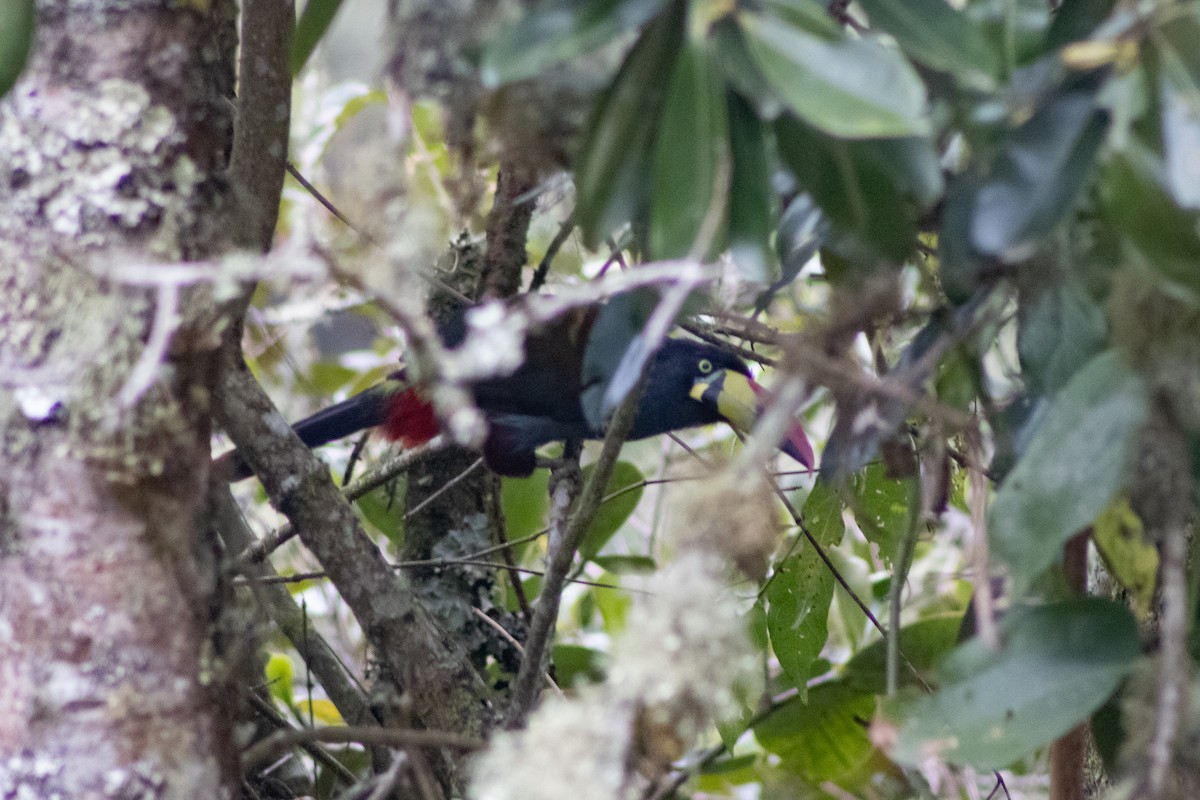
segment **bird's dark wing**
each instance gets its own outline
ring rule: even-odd
[[[573,310],[527,336],[525,357],[520,367],[511,375],[485,380],[473,385],[475,404],[489,415],[509,414],[531,417],[542,417],[563,425],[578,426],[584,421],[579,401],[581,386],[581,367],[584,349],[596,316],[596,309],[591,307]]]

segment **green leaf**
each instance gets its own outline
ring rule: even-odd
[[[766,79],[789,108],[808,123],[832,135],[850,138],[879,138],[927,134],[930,128],[926,114],[924,86],[909,63],[896,50],[885,47],[873,38],[829,40],[780,18],[741,12],[738,17],[751,52]]]
[[[653,573],[658,568],[655,560],[649,556],[631,555],[611,555],[609,556],[596,556],[590,560],[603,569],[616,575],[631,574],[646,574]]]
[[[792,553],[777,566],[765,594],[767,605],[767,625],[772,647],[780,664],[787,676],[803,695],[809,678],[813,677],[812,667],[817,662],[828,635],[828,614],[833,595],[833,576],[808,540],[800,539]],[[820,482],[815,485],[803,508],[803,516],[810,531],[824,549],[839,543],[844,532],[841,501],[827,483]]]
[[[1132,609],[1139,619],[1146,621],[1152,608],[1160,562],[1158,548],[1152,539],[1146,535],[1142,521],[1125,498],[1118,498],[1096,520],[1093,533],[1093,542],[1108,571],[1127,592]]]
[[[1200,216],[1180,208],[1172,199],[1167,188],[1164,164],[1152,153],[1132,141],[1125,150],[1111,158],[1103,170],[1101,186],[1102,209],[1106,220],[1123,235],[1130,255],[1195,298],[1200,295],[1200,263],[1195,255],[1200,251]]]
[[[308,0],[297,23],[293,36],[290,62],[293,76],[298,74],[304,66],[318,43],[325,34],[342,3],[342,0]]]
[[[606,673],[607,655],[603,652],[579,645],[569,644],[555,644],[552,649],[552,661],[554,665],[556,682],[563,688],[574,688],[603,681]]]
[[[831,247],[841,252],[849,250],[848,255],[865,259],[886,258],[901,261],[911,252],[915,239],[915,212],[902,196],[893,179],[891,169],[873,143],[831,137],[789,116],[784,116],[775,122],[776,139],[780,155],[803,189],[810,193],[842,240],[841,245],[831,242]]]
[[[809,691],[807,702],[799,698],[791,700],[769,715],[754,727],[755,736],[763,748],[779,757],[783,768],[816,785],[827,781],[837,783],[854,774],[867,764],[874,751],[869,739],[866,724],[874,715],[876,699],[872,694],[856,690],[843,681],[831,681],[814,687]]]
[[[928,680],[930,672],[946,653],[951,652],[957,643],[962,619],[961,613],[944,613],[912,623],[901,628],[899,636],[899,648],[910,663]],[[843,678],[851,687],[867,693],[882,694],[886,688],[886,641],[878,639],[858,652],[844,665]],[[902,661],[900,675],[901,686],[919,684],[917,678]]]
[[[652,190],[650,248],[651,256],[658,259],[678,258],[693,255],[704,258],[715,252],[726,222],[731,165],[727,110],[723,82],[705,45],[687,42],[680,52],[674,68],[658,134],[651,177]]]
[[[578,216],[586,247],[595,249],[615,228],[641,217],[650,205],[650,187],[647,178],[651,171],[654,140],[669,84],[663,78],[675,62],[682,37],[682,3],[675,2],[646,29],[627,57],[612,85],[603,92],[593,112],[575,168]]]
[[[263,669],[270,694],[289,708],[294,705],[293,685],[294,681],[294,667],[291,660],[287,655],[280,653],[272,653]]]
[[[1094,159],[1108,129],[1108,113],[1097,107],[1094,88],[1090,85],[1057,92],[1048,99],[1030,119],[1012,131],[1005,142],[989,176],[983,181],[974,197],[970,226],[971,243],[981,253],[1012,262],[1026,258],[1041,239],[1049,233],[1070,210],[1078,193],[1091,173]]]
[[[910,521],[909,499],[910,491],[905,482],[888,477],[882,463],[877,461],[869,464],[861,471],[850,476],[848,485],[852,495],[851,507],[855,515],[855,521],[868,540],[879,545],[880,555],[889,564],[896,550],[896,543],[905,533]]]
[[[1002,625],[1002,647],[993,653],[978,638],[961,646],[943,662],[944,683],[933,695],[923,695],[884,711],[891,718],[899,717],[898,743],[892,756],[913,765],[926,763],[931,756],[985,770],[1002,768],[1070,730],[1105,701],[1140,657],[1140,644],[1135,622],[1124,606],[1097,598],[1084,598],[1010,613]]]
[[[772,186],[765,131],[755,111],[739,96],[731,94],[729,98],[730,122],[730,143],[733,160],[729,204],[729,245],[731,255],[743,277],[750,281],[764,284],[769,282],[775,270],[770,243],[773,223],[778,217]]]
[[[1085,39],[1107,18],[1116,4],[1116,0],[1065,0],[1058,7],[1046,36],[1046,46],[1048,50],[1056,49],[1074,41]]]
[[[598,587],[593,587],[590,593],[594,599],[596,608],[600,613],[603,620],[604,631],[611,636],[618,634],[625,629],[628,612],[632,605],[632,600],[628,592],[621,590]],[[597,582],[612,585],[619,585],[618,577],[607,573],[603,573]]]
[[[0,6],[0,97],[8,93],[24,69],[32,47],[36,23],[35,0],[5,0]]]
[[[1083,288],[1073,281],[1068,280],[1050,286],[1027,300],[1021,307],[1017,343],[1023,369],[1029,386],[1037,393],[1050,394],[1057,392],[1082,365],[1104,348],[1107,328],[1104,310]]]
[[[1143,380],[1125,365],[1117,351],[1107,351],[1091,359],[1058,394],[1037,427],[1025,452],[1002,484],[988,514],[988,529],[993,553],[1008,563],[1019,592],[1053,564],[1067,540],[1097,519],[1123,485],[1132,448],[1148,412],[1147,392]]]
[[[324,360],[313,363],[308,378],[308,382],[313,395],[319,397],[328,397],[334,394],[359,376],[359,371],[333,361]]]
[[[767,120],[776,118],[783,107],[781,102],[760,71],[749,50],[744,35],[732,17],[726,16],[715,22],[710,30],[709,41],[714,50],[716,61],[728,85],[753,105],[760,119]]]
[[[636,466],[626,461],[618,461],[614,466],[604,493],[604,498],[592,522],[579,547],[580,556],[586,560],[592,559],[620,528],[634,511],[643,494],[645,477]],[[589,465],[581,471],[585,484],[594,470],[594,465]]]
[[[483,84],[489,87],[533,77],[560,61],[583,54],[607,42],[625,30],[640,27],[661,10],[667,0],[549,0],[526,12],[522,18],[492,41],[484,52],[480,67]]]
[[[549,505],[548,485],[549,471],[541,468],[525,478],[501,478],[501,499],[505,522],[507,538],[511,541],[525,539],[541,530],[546,525],[546,515]],[[514,545],[514,551],[518,559],[525,548],[526,544]]]
[[[356,505],[363,517],[376,529],[385,536],[393,546],[399,546],[403,540],[404,528],[404,507],[403,498],[406,492],[401,488],[386,485],[375,489],[358,499]]]
[[[933,69],[949,73],[956,81],[971,89],[989,91],[995,87],[999,66],[998,53],[978,25],[963,13],[953,8],[944,0],[862,0],[862,4],[870,18],[872,25],[892,35],[912,59]]]

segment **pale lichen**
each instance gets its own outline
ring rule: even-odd
[[[5,187],[0,227],[0,289],[16,301],[0,313],[0,352],[10,384],[37,391],[52,407],[62,409],[78,451],[106,465],[113,478],[163,474],[170,455],[195,438],[193,425],[171,387],[176,378],[169,369],[170,336],[154,345],[157,352],[146,352],[154,314],[171,321],[171,331],[212,322],[211,305],[191,295],[180,306],[200,315],[182,320],[179,308],[161,308],[162,299],[150,288],[122,283],[119,266],[130,260],[176,261],[197,249],[195,242],[209,235],[211,200],[203,186],[205,177],[187,152],[185,136],[173,111],[154,101],[145,86],[112,76],[85,88],[53,91],[23,82],[0,105],[0,185]],[[0,421],[6,452],[13,452],[29,439],[21,433],[40,421],[29,416],[29,403],[23,403],[24,419],[7,413]],[[135,403],[129,408],[102,400],[128,391],[131,371],[158,362],[157,373],[140,379]]]
[[[661,775],[715,720],[731,716],[741,709],[740,699],[757,680],[756,663],[737,604],[725,584],[725,561],[691,541],[677,559],[658,573],[630,617],[637,620],[615,644],[607,682],[585,689],[577,698],[550,700],[532,715],[526,730],[498,735],[487,753],[478,760],[470,794],[477,800],[550,800],[569,796],[577,800],[609,800],[641,796],[649,777]]]

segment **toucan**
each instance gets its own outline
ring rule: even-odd
[[[528,476],[536,466],[535,450],[548,442],[602,438],[613,403],[609,385],[639,340],[628,321],[630,304],[618,299],[602,305],[574,309],[526,336],[524,361],[512,374],[478,381],[471,386],[472,398],[485,417],[489,429],[482,449],[486,465],[496,473],[507,476]],[[770,397],[752,378],[749,368],[738,356],[711,344],[669,336],[649,358],[647,376],[629,439],[637,439],[723,421],[741,431],[749,431]],[[316,447],[369,428],[379,428],[386,438],[411,448],[432,439],[441,429],[434,407],[402,369],[383,382],[294,424],[294,429],[306,446]],[[801,425],[794,422],[779,448],[811,471],[815,456]],[[467,327],[461,314],[438,332],[448,348],[456,347],[465,339]],[[218,460],[218,471],[235,480],[252,474],[233,452]]]

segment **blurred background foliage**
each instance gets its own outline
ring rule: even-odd
[[[294,246],[324,248],[373,293],[321,281],[264,283],[247,324],[247,357],[290,419],[374,384],[403,357],[402,337],[372,298],[407,288],[394,263],[448,272],[480,239],[500,164],[525,163],[537,177],[524,286],[547,258],[546,291],[646,260],[714,258],[728,268],[690,329],[727,337],[805,385],[801,414],[822,456],[819,480],[780,458],[774,478],[799,517],[777,508],[783,537],[764,580],[737,586],[766,680],[766,692],[698,746],[682,793],[735,797],[1046,797],[1049,743],[1089,718],[1113,781],[1138,770],[1140,733],[1120,709],[1150,702],[1142,679],[1160,667],[1144,655],[1156,635],[1157,507],[1192,504],[1196,466],[1168,497],[1146,488],[1164,482],[1145,432],[1150,420],[1200,454],[1200,1],[1009,0],[563,0],[469,9],[479,23],[439,53],[455,66],[422,83],[381,34],[383,2],[309,0],[298,23],[292,163],[350,222],[341,221],[307,189],[289,180],[277,238]],[[631,624],[630,598],[673,551],[666,532],[689,483],[740,446],[724,427],[627,444],[566,595],[554,650],[556,677],[565,690],[604,677],[609,640]],[[549,498],[545,470],[525,479],[503,479],[503,511],[528,598],[537,597]],[[290,586],[352,672],[362,674],[366,642],[334,592],[318,578]],[[268,667],[276,702],[304,724],[338,719],[281,637]],[[393,553],[404,539],[404,487],[391,485],[358,501],[364,522]],[[1089,528],[1107,571],[1091,580],[1096,597],[1076,597],[1061,569],[1063,545]],[[994,576],[1008,578],[991,638],[959,642],[968,600]],[[305,574],[320,567],[292,543],[274,556],[280,571]],[[238,490],[260,526],[281,523],[253,487]],[[335,476],[348,475],[355,441],[324,448]],[[494,604],[519,612],[515,588],[498,580]],[[489,571],[492,558],[447,550],[445,555]],[[1185,714],[1178,742],[1198,733],[1200,721]],[[369,465],[385,448],[370,441],[362,457]],[[310,792],[333,797],[320,778]],[[493,680],[512,678],[493,662]]]

